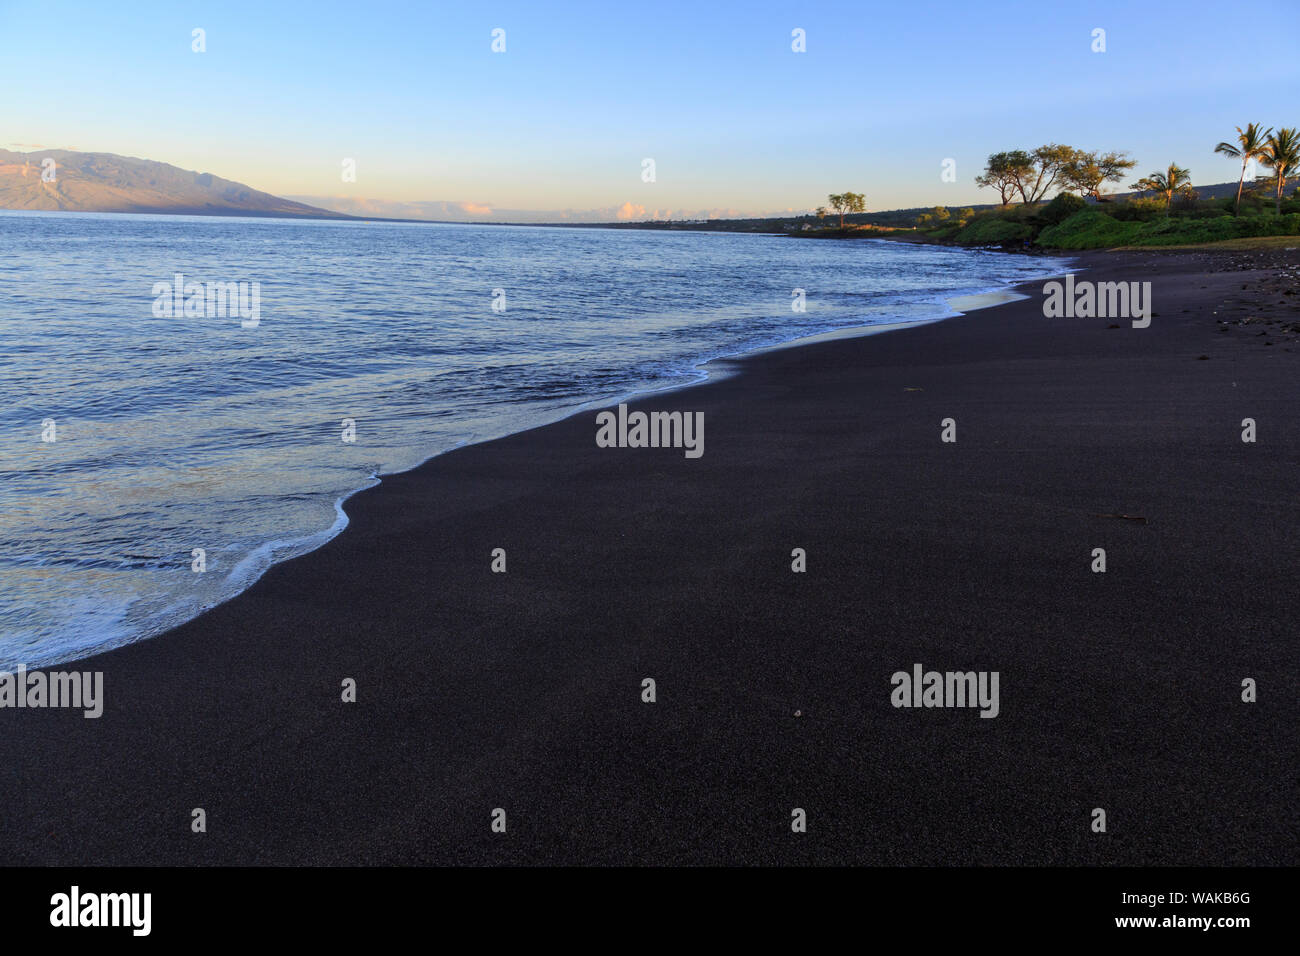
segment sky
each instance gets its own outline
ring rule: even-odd
[[[811,210],[831,192],[864,192],[868,210],[997,201],[973,182],[990,152],[1059,142],[1090,149],[1123,149],[1140,162],[1134,177],[1177,161],[1201,184],[1237,180],[1239,165],[1211,151],[1239,125],[1300,126],[1300,61],[1295,0],[1155,2],[798,2],[404,3],[369,0],[73,3],[0,0],[0,148],[100,151],[151,159],[232,179],[283,197],[323,197],[377,210],[416,202],[486,217],[563,212],[574,218],[692,218]],[[493,30],[504,30],[504,52],[493,52]],[[803,30],[806,52],[794,52],[794,30]],[[203,29],[205,52],[194,52],[194,29]],[[1095,52],[1094,30],[1104,30],[1105,51]],[[346,159],[355,160],[355,181],[344,181]],[[944,181],[945,160],[953,160],[955,182]],[[654,160],[653,182],[646,181],[644,160]]]

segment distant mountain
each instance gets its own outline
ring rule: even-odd
[[[284,199],[217,176],[180,169],[169,164],[106,153],[88,153],[60,150],[20,153],[0,149],[0,209],[101,212],[339,218],[351,218],[343,214]],[[45,173],[52,168],[52,178]]]

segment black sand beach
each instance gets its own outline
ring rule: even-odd
[[[1102,319],[1044,319],[1039,296],[920,328],[777,351],[730,364],[739,374],[704,386],[648,397],[633,407],[704,412],[706,451],[596,448],[594,410],[545,428],[449,453],[350,500],[351,527],[321,550],[273,569],[247,593],[167,635],[66,667],[104,671],[105,715],[92,721],[72,711],[0,710],[0,841],[7,864],[1297,864],[1297,613],[1300,609],[1300,334],[1244,317],[1300,321],[1278,269],[1300,262],[1295,250],[1251,253],[1119,253],[1088,258],[1086,279],[1153,280],[1156,316],[1147,330]],[[919,663],[927,669],[1000,672],[1000,715],[983,720],[976,709],[894,709],[889,676]],[[807,549],[807,573],[791,573],[791,549]],[[508,573],[490,572],[492,549],[507,550]],[[358,703],[339,702],[344,678],[357,680]],[[940,442],[942,419],[956,419],[957,443]],[[506,809],[507,833],[490,832],[492,809]],[[194,807],[206,809],[207,833],[190,832]],[[792,809],[807,810],[807,833],[791,832]],[[1242,443],[1242,419],[1257,420],[1258,442]],[[1243,678],[1258,682],[1258,702],[1242,703]],[[1107,573],[1091,572],[1093,548],[1106,549]],[[641,702],[645,677],[657,681],[657,703]],[[1091,831],[1093,808],[1106,810],[1107,832]]]

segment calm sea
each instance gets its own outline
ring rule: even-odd
[[[737,234],[457,225],[424,225],[9,212],[0,220],[0,668],[53,664],[158,633],[243,590],[272,563],[317,547],[345,525],[342,499],[386,473],[401,471],[445,450],[555,420],[579,406],[700,379],[702,362],[831,330],[942,317],[945,297],[1003,287],[1047,272],[1042,260],[985,251]],[[158,289],[180,273],[191,283],[258,283],[258,323],[236,314],[165,314]],[[805,292],[806,311],[792,310],[795,289]],[[345,441],[345,419],[352,421],[356,440]]]

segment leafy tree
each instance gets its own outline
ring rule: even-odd
[[[1189,170],[1171,163],[1166,171],[1153,173],[1133,184],[1131,188],[1143,191],[1155,192],[1164,196],[1166,201],[1166,213],[1168,217],[1175,193],[1190,197],[1194,195]]]
[[[1261,156],[1262,162],[1273,170],[1276,180],[1276,214],[1281,215],[1281,204],[1288,172],[1296,170],[1300,165],[1300,135],[1296,128],[1282,128],[1268,137]]]
[[[1241,127],[1236,127],[1238,135],[1236,144],[1225,140],[1215,147],[1215,152],[1227,156],[1241,159],[1242,167],[1234,210],[1234,214],[1239,215],[1246,168],[1252,159],[1263,159],[1267,140],[1273,129],[1261,131],[1256,123],[1250,123],[1244,131]]]
[[[1039,147],[1030,154],[1032,161],[1030,167],[1017,183],[1017,188],[1025,204],[1038,202],[1063,178],[1080,156],[1080,152],[1072,147],[1056,144],[1048,144]]]
[[[1120,182],[1126,172],[1137,165],[1136,161],[1129,159],[1125,153],[1112,151],[1104,153],[1096,152],[1076,151],[1074,157],[1066,165],[1062,173],[1063,182],[1068,188],[1077,189],[1081,195],[1103,201],[1102,188],[1106,182]]]
[[[1011,198],[1017,190],[1018,184],[1031,173],[1033,166],[1033,156],[1022,150],[1015,150],[990,154],[984,171],[974,180],[979,187],[998,189],[1002,206],[1009,205]]]
[[[819,206],[816,210],[816,214],[819,219],[824,219],[827,214],[827,208],[824,206]]]
[[[943,206],[937,206],[932,209],[931,214],[933,219],[938,222],[944,222],[950,218],[950,212]]]
[[[828,194],[828,201],[831,209],[839,215],[839,226],[842,230],[844,226],[844,216],[849,213],[862,213],[865,208],[865,195],[849,192],[841,194]]]
[[[999,189],[1003,205],[1007,205],[1010,197],[1018,193],[1023,204],[1039,203],[1058,183],[1066,182],[1067,174],[1084,154],[1075,148],[1058,144],[1046,144],[1030,152],[1016,150],[992,154],[983,173],[976,178],[977,185]]]

